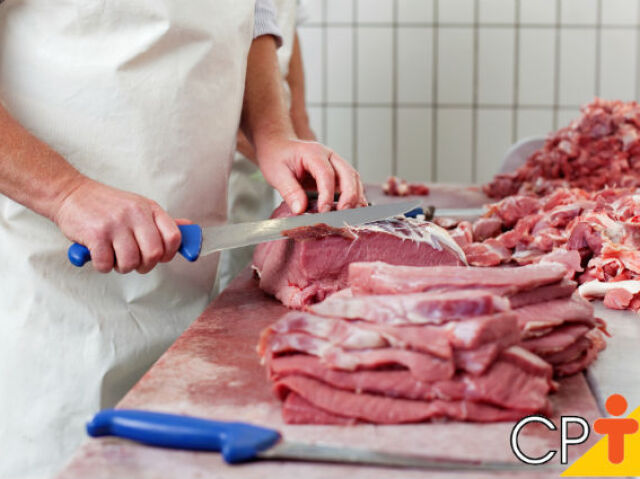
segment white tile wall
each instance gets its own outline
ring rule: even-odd
[[[432,39],[433,35],[433,29],[428,27],[407,27],[398,30],[398,40],[397,61],[398,75],[397,79],[398,99],[399,103],[427,103],[432,101],[432,85],[433,47]]]
[[[392,114],[390,108],[369,108],[363,107],[358,109],[357,114],[357,165],[362,177],[369,181],[381,182],[392,173],[391,163],[392,153]]]
[[[415,23],[417,22],[428,23],[433,21],[433,8],[434,0],[398,0],[398,21],[400,24],[407,23]]]
[[[370,103],[389,103],[392,98],[392,80],[393,76],[392,61],[392,29],[388,27],[359,27],[358,32],[358,48],[357,61],[358,75],[357,84],[358,94],[357,98],[359,102]]]
[[[637,48],[637,31],[631,30],[624,30],[602,29],[602,52],[600,73],[601,77],[601,93],[602,97],[615,99],[630,100],[635,98],[637,81],[636,76]]]
[[[604,98],[637,99],[640,90],[639,65],[640,0],[311,0],[307,1],[308,22],[299,28],[305,65],[310,119],[319,137],[358,167],[365,181],[381,181],[391,172],[410,179],[456,182],[486,181],[493,174],[509,144],[522,137],[543,136],[578,116],[578,107],[598,94]]]
[[[353,29],[350,27],[327,27],[327,63],[326,67],[327,71],[326,77],[327,85],[327,101],[340,103],[353,101],[353,70],[352,66],[354,61],[353,42]]]
[[[398,128],[397,147],[398,175],[405,178],[410,178],[416,181],[431,181],[432,157],[431,151],[432,139],[432,108],[414,108],[400,107],[397,112]]]
[[[472,183],[472,178],[472,112],[470,108],[460,109],[440,108],[437,113],[437,180],[448,183]]]
[[[480,182],[485,182],[491,179],[495,173],[499,170],[504,154],[512,143],[511,138],[511,134],[513,113],[511,109],[484,109],[480,108],[477,112],[477,123],[478,127],[477,136],[477,167],[476,180]]]
[[[527,28],[520,31],[519,57],[519,100],[520,104],[537,105],[549,105],[553,103],[554,93],[555,40],[555,33],[553,29]]]
[[[560,37],[560,52],[559,99],[561,104],[576,105],[582,104],[591,100],[596,90],[596,58],[592,51],[596,44],[596,34],[595,30],[571,29],[561,30]]]
[[[552,24],[556,22],[556,5],[558,0],[520,0],[520,22],[524,24]]]
[[[468,104],[472,101],[473,79],[473,32],[467,28],[447,28],[439,31],[438,48],[438,102],[445,103]]]
[[[498,28],[480,27],[478,39],[478,102],[486,104],[510,105],[513,101],[514,79],[513,69],[514,61],[514,28]]]

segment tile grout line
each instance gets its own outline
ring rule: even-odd
[[[432,28],[436,27],[445,29],[450,28],[471,28],[474,23],[454,22],[446,22],[440,23],[428,22],[397,23],[399,28]],[[348,28],[352,26],[351,22],[310,22],[304,24],[304,28],[322,28],[326,26],[341,28]],[[520,29],[536,29],[555,30],[557,27],[556,23],[520,23]],[[637,24],[606,24],[602,23],[601,28],[609,30],[628,31],[633,31],[637,29]],[[593,30],[599,27],[597,24],[569,24],[562,25],[562,29],[577,30]],[[509,29],[514,27],[513,23],[504,23],[480,22],[478,26],[489,28],[500,28]],[[393,27],[393,23],[389,22],[361,22],[357,24],[362,27]]]
[[[433,0],[433,15],[432,46],[433,50],[432,61],[432,105],[431,146],[431,182],[437,182],[438,177],[437,158],[437,139],[438,129],[437,125],[438,111],[437,103],[438,95],[438,40],[439,36],[438,21],[439,9],[438,0]]]
[[[511,138],[513,144],[518,140],[518,136],[519,90],[520,45],[520,28],[521,6],[521,0],[515,0],[514,25],[514,57],[513,72],[512,123],[512,127]]]
[[[637,13],[636,36],[636,57],[635,90],[635,100],[640,102],[640,0],[636,0],[637,8]]]
[[[351,28],[352,26],[352,101],[351,105],[352,109],[352,161],[354,168],[359,169],[358,146],[358,117],[357,119],[358,111],[358,90],[357,86],[358,78],[358,33],[357,20],[358,10],[357,1],[353,0],[352,17]]]
[[[472,103],[445,103],[423,102],[397,102],[398,108],[435,108],[458,109],[470,109],[473,107]],[[390,108],[394,105],[390,102],[350,102],[330,101],[325,104],[329,107],[349,107],[354,106],[362,108]],[[513,103],[498,104],[496,103],[484,103],[478,102],[478,109],[510,110],[516,107]],[[517,104],[518,109],[531,110],[550,110],[554,108],[554,104]],[[557,104],[558,110],[574,110],[582,106],[578,104]],[[319,102],[308,102],[308,105],[314,107],[320,107],[325,103]]]
[[[328,69],[328,25],[326,25],[328,8],[327,5],[327,0],[322,0],[322,18],[325,24],[321,31],[322,45],[322,66],[323,70],[322,75],[322,98],[323,104],[321,109],[322,113],[322,139],[323,143],[327,143],[328,139]]]
[[[472,119],[471,152],[471,179],[473,183],[477,182],[478,141],[478,93],[479,71],[479,0],[474,0],[473,9],[474,7],[473,38],[472,75],[473,79],[472,92]]]
[[[601,48],[602,26],[602,0],[597,0],[597,17],[595,33],[595,73],[594,86],[596,96],[600,98],[601,92]]]
[[[561,0],[555,0],[556,12],[556,23],[554,51],[554,65],[553,78],[554,76],[553,85],[554,88],[553,93],[553,113],[552,126],[553,130],[557,130],[558,120],[559,122],[558,113],[559,98],[560,68],[561,36]]]
[[[398,169],[398,113],[397,109],[398,97],[398,51],[399,47],[398,37],[399,33],[398,28],[398,9],[399,7],[398,0],[393,0],[392,25],[393,23],[392,32],[392,107],[391,111],[392,143],[391,174],[396,176]]]

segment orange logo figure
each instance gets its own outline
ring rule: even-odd
[[[638,429],[638,421],[632,418],[616,418],[605,418],[597,419],[594,423],[594,429],[596,433],[608,435],[608,458],[611,463],[618,464],[622,462],[624,458],[624,443],[625,435],[637,433]],[[612,394],[606,401],[605,406],[608,412],[614,416],[621,416],[627,410],[627,401],[622,395],[616,394]]]

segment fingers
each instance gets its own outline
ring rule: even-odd
[[[307,197],[293,171],[284,165],[270,175],[270,182],[280,193],[292,212],[297,215],[305,212],[307,207]]]
[[[364,196],[362,186],[359,175],[356,170],[351,167],[348,163],[335,153],[332,153],[329,160],[337,175],[341,193],[337,207],[339,210],[351,208],[361,205]]]
[[[133,232],[129,230],[118,232],[112,243],[115,254],[115,270],[121,273],[128,273],[139,267],[141,263],[141,253],[137,242],[134,237]]]
[[[108,273],[114,268],[115,260],[114,250],[110,241],[89,241],[87,245],[91,253],[91,258],[94,269],[102,273]]]
[[[173,219],[159,207],[154,209],[154,219],[163,247],[164,254],[160,258],[159,262],[168,262],[174,257],[180,246],[181,242],[181,233],[177,226],[178,221]],[[182,220],[180,224],[188,224],[188,220]]]
[[[336,178],[334,168],[329,160],[331,153],[329,150],[327,153],[317,155],[311,159],[302,162],[305,168],[315,180],[318,188],[318,208],[319,212],[325,212],[332,211]]]

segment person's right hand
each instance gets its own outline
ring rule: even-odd
[[[148,273],[160,262],[167,262],[174,257],[180,245],[181,235],[176,223],[157,203],[139,195],[116,189],[84,177],[79,182],[57,207],[53,215],[54,221],[66,237],[87,247],[90,251],[94,268],[104,274],[114,269],[122,274],[135,270],[141,273]]]

